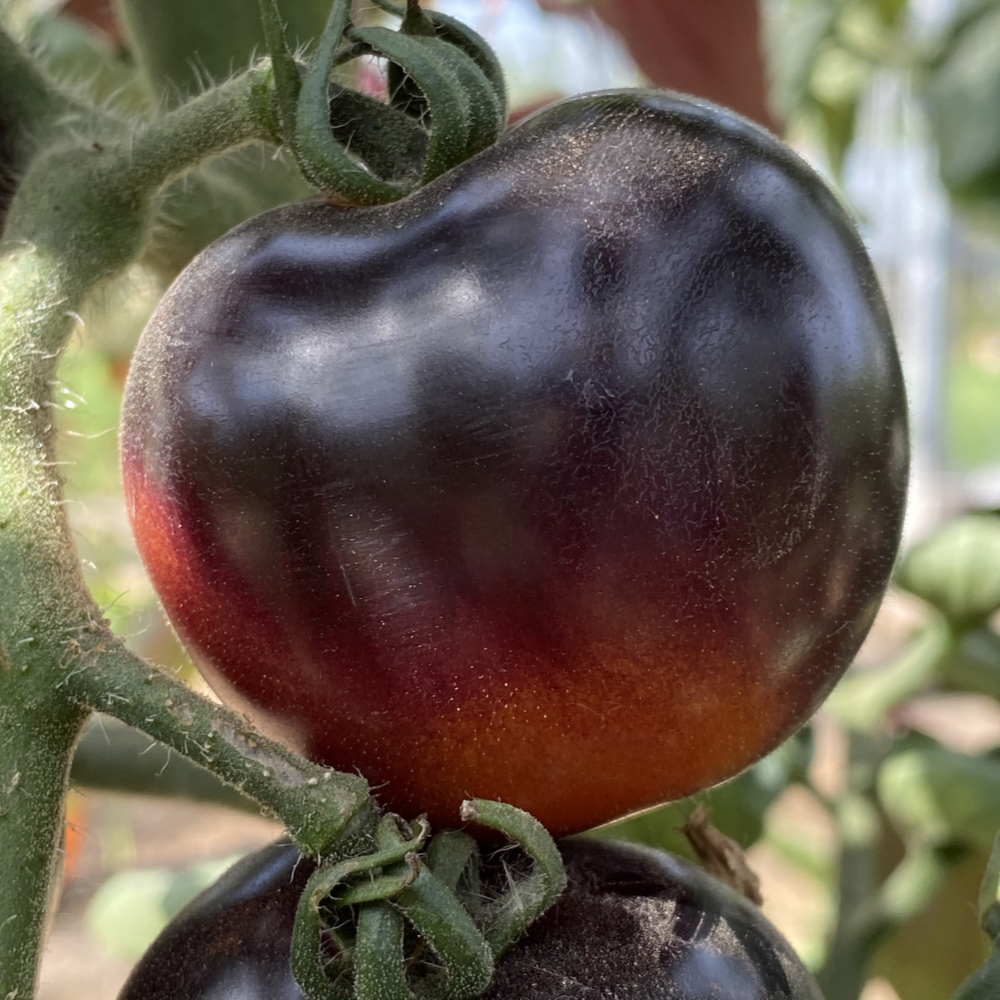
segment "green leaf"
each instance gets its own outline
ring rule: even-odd
[[[853,139],[857,105],[855,98],[833,103],[817,100],[814,105],[823,124],[823,139],[828,159],[833,170],[838,176],[842,171],[847,151]]]
[[[646,844],[693,859],[693,853],[681,829],[697,803],[704,802],[709,810],[709,819],[714,826],[746,849],[763,836],[765,812],[791,782],[803,779],[812,753],[811,731],[807,727],[755,765],[733,779],[695,796],[590,831],[587,835],[605,839],[622,839]]]
[[[965,20],[949,39],[940,57],[928,71],[923,84],[923,95],[939,156],[941,178],[952,194],[966,201],[1000,198],[1000,116],[996,113],[1000,102],[1000,63],[996,55],[1000,41],[1000,7],[993,3],[983,6],[976,16]]]
[[[900,23],[902,16],[907,9],[907,0],[874,0],[874,8],[880,19],[883,24],[888,27],[893,27]]]
[[[899,571],[897,581],[903,588],[916,594],[936,607],[954,624],[969,626],[981,622],[1000,607],[1000,517],[990,514],[972,514],[954,520],[910,550],[904,559]]]
[[[126,869],[113,874],[97,891],[88,905],[85,917],[86,928],[113,954],[128,961],[136,961],[172,917],[200,892],[211,884],[236,861],[236,856],[204,862],[178,870],[162,869]]]
[[[971,903],[986,859],[980,851],[967,851],[961,855],[946,851],[934,851],[939,860],[947,864],[949,852],[953,862],[928,897],[927,871],[923,876],[910,870],[909,858],[894,871],[892,878],[912,879],[924,883],[922,893],[918,885],[916,895],[925,895],[924,905],[886,935],[873,958],[867,974],[886,978],[900,996],[910,1000],[945,1000],[984,958],[986,941],[980,934],[974,909]],[[907,887],[906,893],[914,903],[914,888]]]
[[[811,75],[819,53],[835,31],[837,5],[821,0],[802,0],[798,2],[772,3],[769,15],[765,20],[764,41],[770,78],[770,98],[780,116],[787,120],[802,109],[806,101]]]
[[[874,732],[881,727],[886,713],[924,687],[944,658],[951,651],[953,642],[951,630],[943,619],[935,617],[903,650],[897,657],[885,666],[875,669],[848,673],[832,693],[826,705],[847,727],[859,732]]]
[[[836,174],[841,174],[847,151],[853,141],[858,103],[869,86],[872,69],[871,64],[840,44],[831,42],[818,49],[812,68],[806,104],[818,117],[822,125],[822,137],[830,164]]]
[[[1000,636],[989,627],[982,627],[963,633],[950,652],[943,657],[938,667],[943,682],[948,688],[987,695],[1000,700]]]
[[[1000,759],[991,756],[971,757],[919,740],[913,745],[889,756],[879,770],[877,781],[878,796],[884,809],[899,827],[931,843],[942,843],[952,840],[990,849],[1000,826]]]

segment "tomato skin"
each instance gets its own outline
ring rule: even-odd
[[[662,852],[632,844],[584,839],[560,844],[569,879],[568,889],[517,946],[500,959],[494,981],[481,1000],[685,1000],[823,1000],[817,985],[783,938],[753,905],[697,868]],[[290,845],[274,845],[245,859],[183,910],[153,943],[131,975],[117,1000],[302,1000],[288,963],[294,905],[312,869]]]
[[[289,964],[291,933],[299,897],[315,867],[313,860],[303,857],[288,841],[279,841],[243,858],[185,907],[155,939],[124,985],[118,1000],[300,1000],[303,996],[292,976]]]
[[[662,92],[602,93],[564,102],[527,119],[496,145],[395,205],[358,209],[311,202],[275,210],[238,227],[195,259],[166,295],[138,346],[126,394],[122,442],[126,493],[138,545],[167,613],[208,681],[229,702],[315,760],[365,774],[389,808],[451,826],[463,797],[500,798],[530,811],[559,836],[698,790],[739,772],[794,731],[826,695],[861,643],[883,594],[898,543],[906,483],[907,439],[903,386],[884,301],[858,235],[833,196],[798,158],[766,133],[721,109]]]

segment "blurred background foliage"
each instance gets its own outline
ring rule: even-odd
[[[708,804],[712,823],[742,846],[764,881],[765,909],[817,972],[829,1000],[944,1000],[988,955],[974,900],[1000,821],[1000,32],[1000,0],[761,0],[718,0],[712,7],[685,0],[443,0],[438,5],[472,24],[493,42],[509,74],[515,117],[566,93],[647,81],[716,99],[779,131],[828,177],[854,211],[885,283],[902,347],[912,403],[916,464],[905,556],[873,634],[839,688],[811,725],[758,765],[717,789],[595,832],[644,841],[691,856],[681,828],[698,801]],[[115,628],[137,651],[202,686],[164,620],[131,544],[118,481],[116,431],[121,390],[135,340],[165,286],[194,253],[237,222],[266,208],[302,197],[308,190],[280,154],[253,147],[205,167],[167,192],[156,233],[142,261],[87,305],[62,364],[57,392],[63,466],[76,536],[90,587]],[[95,719],[84,738],[72,776],[81,793],[71,799],[64,910],[94,945],[128,965],[174,911],[218,872],[240,839],[220,846],[221,858],[141,864],[132,839],[139,815],[99,790],[210,802],[251,813],[255,808],[199,770],[109,720]],[[1,15],[58,76],[124,114],[150,115],[243,65],[262,44],[252,0],[47,0],[0,0]],[[284,0],[292,35],[306,45],[326,15],[326,0]],[[75,865],[87,837],[96,860],[82,875]],[[364,86],[377,91],[379,67],[366,64]],[[54,979],[43,980],[41,997],[63,997]]]

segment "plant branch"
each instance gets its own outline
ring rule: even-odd
[[[0,249],[36,252],[57,270],[59,280],[72,285],[62,290],[73,309],[97,283],[118,272],[134,260],[145,241],[158,194],[168,182],[207,159],[254,141],[277,142],[278,128],[272,104],[271,71],[267,60],[150,123],[139,125],[105,117],[77,122],[36,156],[17,189]],[[59,350],[69,332],[68,323],[49,325],[44,349]]]
[[[239,715],[202,697],[161,670],[148,666],[101,625],[95,625],[80,636],[66,665],[60,685],[80,704],[105,712],[163,742],[177,752],[209,770],[231,786],[261,804],[264,812],[283,821],[302,853],[318,858],[328,855],[336,840],[367,833],[373,821],[367,783],[358,776],[336,772],[311,762],[254,730]]]
[[[238,792],[210,772],[143,733],[111,717],[96,713],[90,717],[76,746],[70,773],[70,784],[75,787],[165,798],[178,798],[214,804],[254,814],[260,811],[259,804]]]
[[[60,352],[84,298],[98,282],[117,273],[133,260],[143,245],[155,197],[164,184],[184,169],[232,146],[268,135],[272,120],[266,98],[269,72],[265,64],[171,113],[132,135],[126,130],[114,140],[84,142],[77,136],[36,155],[17,191],[0,248],[0,503],[0,656],[50,673],[77,629],[100,617],[83,584],[63,507],[55,454],[50,385]]]
[[[253,745],[246,725],[130,655],[108,631],[84,585],[65,513],[56,463],[51,385],[59,355],[84,300],[96,284],[124,269],[141,251],[162,185],[208,157],[251,141],[274,139],[270,70],[267,62],[140,128],[81,107],[54,92],[7,34],[0,33],[0,109],[31,140],[0,243],[0,872],[0,998],[32,996],[52,872],[62,831],[63,802],[73,747],[89,709],[107,702],[84,678],[101,678],[123,716],[130,704],[153,735],[179,750],[197,750],[191,741],[215,747],[201,758],[276,811],[286,806],[307,850],[319,851],[364,797],[356,779],[349,779],[333,797],[327,836],[317,832],[323,775],[276,744]]]

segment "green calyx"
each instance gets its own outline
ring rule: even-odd
[[[485,41],[468,27],[445,15],[421,9],[417,0],[408,0],[405,9],[387,0],[375,0],[381,10],[401,19],[398,31],[383,27],[357,27],[351,20],[351,0],[334,0],[326,27],[303,74],[288,47],[276,0],[260,0],[262,18],[272,62],[281,134],[306,178],[332,197],[354,204],[378,204],[395,201],[494,143],[506,125],[507,107],[506,90],[500,65]],[[388,102],[330,83],[332,69],[367,54],[388,60]]]
[[[565,888],[565,874],[558,850],[546,831],[529,814],[505,804],[472,799],[463,806],[462,818],[504,834],[520,852],[512,856],[509,847],[495,856],[482,857],[474,839],[459,831],[444,831],[429,839],[429,828],[423,819],[411,825],[388,813],[375,829],[370,853],[328,860],[314,872],[301,896],[293,932],[292,967],[297,981],[310,1000],[470,1000],[488,988],[496,961]]]

